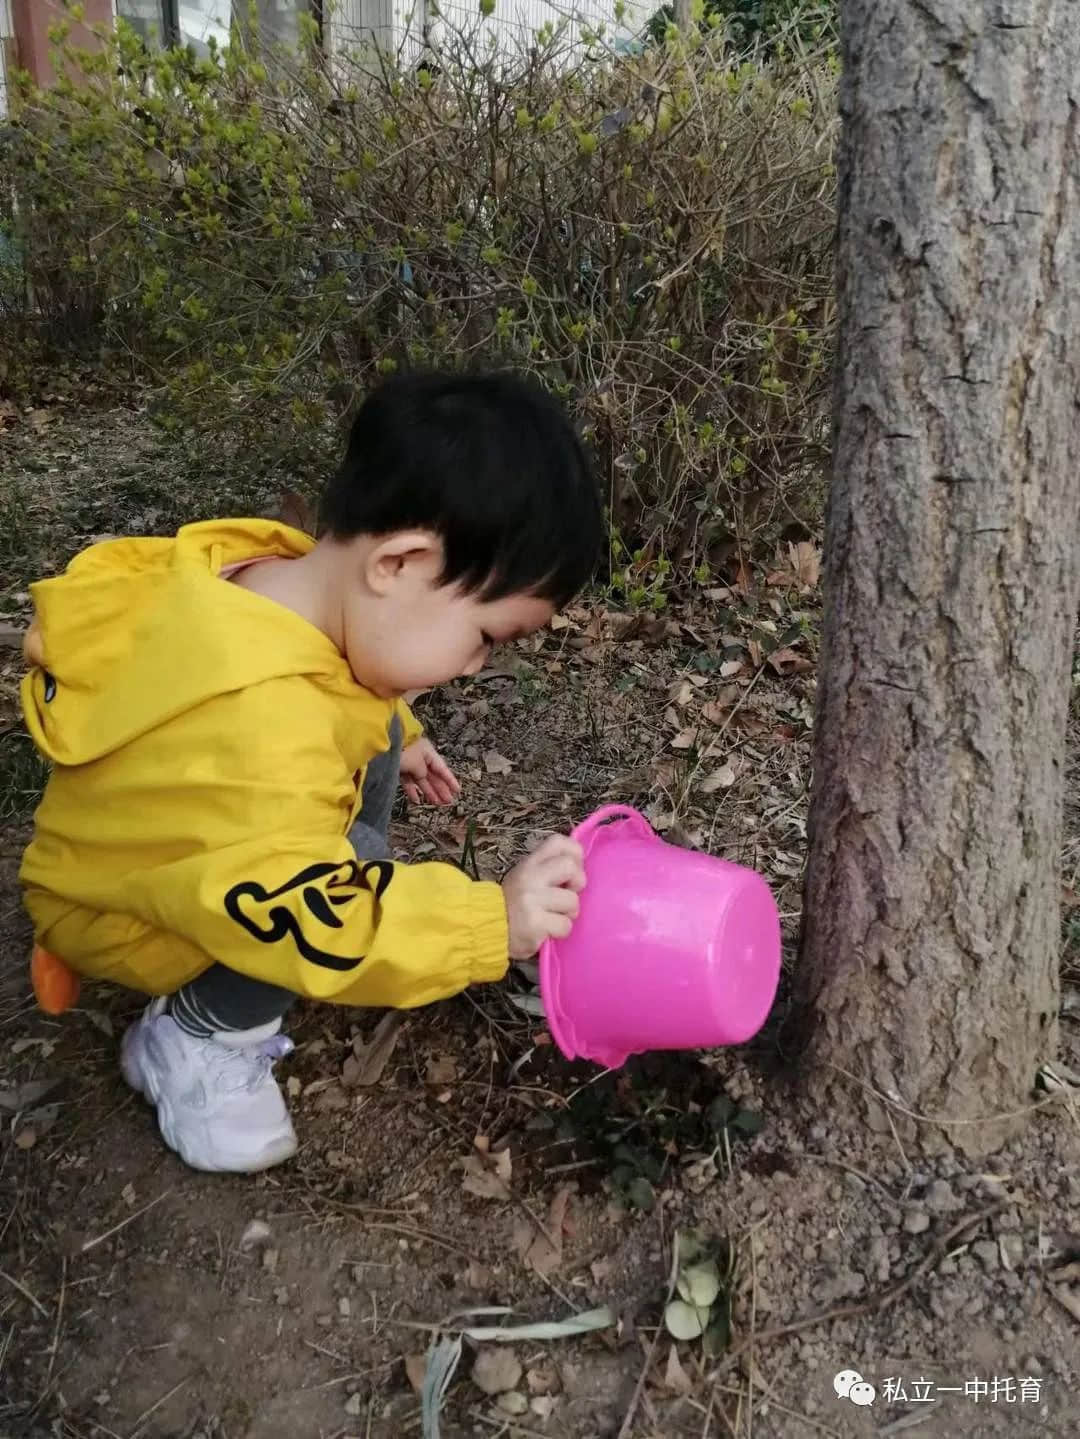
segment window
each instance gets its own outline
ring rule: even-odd
[[[246,27],[250,6],[249,0],[116,0],[117,14],[129,22],[148,43],[182,44],[191,46],[202,57],[208,53],[211,40],[221,49],[229,43],[231,25],[234,20]],[[267,45],[295,46],[299,37],[298,18],[301,13],[314,13],[318,19],[321,7],[317,0],[256,0],[255,8],[260,38]]]

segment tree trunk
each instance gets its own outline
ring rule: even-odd
[[[1015,1129],[1040,1065],[1055,1058],[1058,1008],[1060,815],[1070,662],[1080,584],[1080,213],[1077,120],[1080,26],[1071,0],[845,0],[837,274],[840,338],[835,390],[834,470],[826,536],[826,618],[819,688],[803,947],[796,985],[795,1034],[807,1047],[807,1085],[834,1108],[862,1094],[871,1124],[937,1147],[944,1136],[969,1152],[988,1151]]]

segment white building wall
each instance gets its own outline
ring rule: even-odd
[[[13,61],[14,31],[10,0],[0,0],[0,121],[6,120],[9,112],[8,93],[8,65]]]

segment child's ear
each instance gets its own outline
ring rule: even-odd
[[[377,594],[384,594],[405,579],[418,579],[425,582],[434,583],[442,572],[444,558],[442,541],[437,536],[425,531],[402,531],[379,539],[368,554],[365,567],[365,578],[371,590]]]

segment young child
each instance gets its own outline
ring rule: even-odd
[[[323,494],[319,541],[274,521],[227,520],[188,525],[174,538],[123,539],[97,544],[77,557],[62,576],[36,584],[22,697],[26,723],[53,768],[20,874],[40,958],[156,996],[123,1038],[122,1066],[126,1081],[155,1105],[162,1135],[190,1166],[209,1171],[257,1172],[295,1154],[297,1138],[270,1066],[291,1049],[281,1023],[297,995],[355,1006],[416,1007],[503,976],[510,962],[569,932],[584,882],[581,849],[568,838],[553,835],[498,885],[473,881],[450,864],[393,864],[386,834],[399,775],[408,796],[448,805],[459,792],[458,781],[414,721],[401,696],[480,671],[494,646],[537,630],[586,583],[598,553],[602,527],[598,495],[581,445],[558,402],[518,378],[499,375],[400,377],[373,392],[356,417],[343,464]]]

